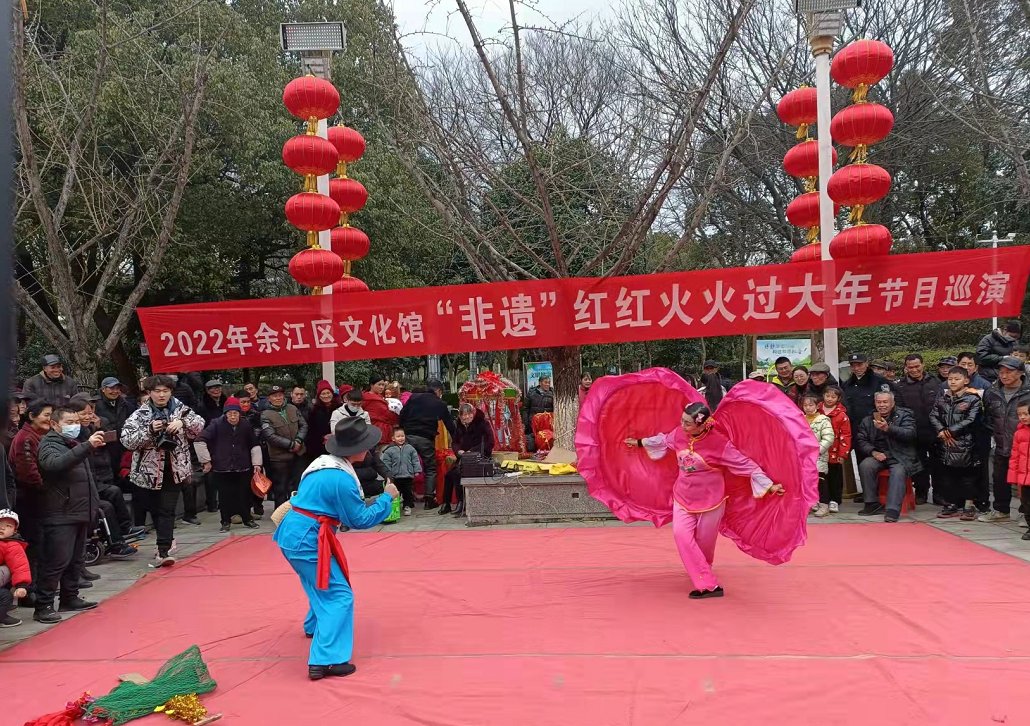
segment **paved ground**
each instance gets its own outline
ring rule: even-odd
[[[1030,541],[1021,541],[1021,535],[1028,530],[1020,528],[1016,519],[1006,523],[988,524],[961,521],[957,519],[941,520],[936,518],[938,507],[926,505],[907,515],[895,526],[911,526],[917,522],[929,525],[1030,563]],[[125,562],[105,562],[89,569],[102,576],[92,588],[82,591],[80,596],[99,603],[124,591],[149,571],[147,563],[156,550],[152,534],[140,543],[138,559]],[[202,512],[199,516],[203,524],[197,526],[176,522],[177,558],[184,558],[208,548],[230,536],[268,535],[273,529],[268,515],[272,506],[266,503],[266,516],[260,521],[261,529],[251,530],[235,524],[229,534],[219,533],[219,514]],[[464,522],[449,515],[438,515],[435,510],[428,512],[419,507],[413,515],[391,525],[381,525],[371,530],[414,531],[419,532],[464,529]],[[0,650],[31,637],[49,627],[32,621],[32,610],[20,608],[11,613],[24,621],[21,626],[0,630]],[[652,526],[647,523],[624,524],[615,520],[579,521],[539,524],[499,525],[474,528],[482,532],[497,529],[546,528]],[[882,517],[865,518],[857,515],[860,504],[843,504],[841,514],[821,519],[810,517],[809,522],[814,526],[831,526],[838,523],[882,524]],[[1019,502],[1013,502],[1013,512],[1017,511]],[[63,614],[67,618],[76,614]]]

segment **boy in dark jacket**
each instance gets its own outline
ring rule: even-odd
[[[418,454],[413,446],[407,443],[404,429],[400,427],[394,427],[391,443],[382,450],[381,458],[390,478],[401,492],[403,504],[403,516],[411,516],[414,505],[414,496],[413,481],[416,475],[422,472],[422,467]]]
[[[97,604],[79,598],[79,583],[83,565],[83,552],[89,527],[96,515],[98,498],[89,459],[93,451],[104,446],[104,438],[101,432],[94,433],[85,441],[80,440],[81,425],[78,411],[63,406],[53,412],[51,430],[39,441],[38,462],[43,478],[41,516],[45,546],[41,563],[34,620],[47,624],[59,622],[62,618],[54,609],[55,598],[60,587],[60,609],[76,611],[95,608]]]
[[[10,574],[9,583],[0,578],[0,627],[5,628],[20,625],[22,621],[8,614],[14,605],[14,600],[28,597],[28,589],[31,585],[31,574],[26,552],[27,542],[18,535],[19,517],[12,509],[0,509],[0,566],[6,567]]]
[[[981,410],[980,397],[969,388],[969,373],[964,367],[955,366],[948,373],[946,390],[938,397],[930,414],[930,420],[939,443],[935,455],[938,465],[936,473],[935,488],[946,502],[938,517],[943,518],[961,517],[962,521],[974,521],[978,514],[975,504],[977,497],[976,487],[979,470],[978,450],[975,441],[975,426]]]

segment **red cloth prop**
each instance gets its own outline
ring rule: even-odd
[[[342,571],[345,578],[350,586],[349,569],[343,547],[335,535],[340,525],[340,521],[325,515],[320,515],[293,506],[292,511],[316,520],[320,525],[318,542],[317,563],[318,570],[316,582],[316,589],[323,590],[328,590],[331,571],[331,558],[336,560]]]

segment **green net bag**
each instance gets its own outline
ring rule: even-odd
[[[151,681],[145,683],[123,682],[106,695],[93,701],[85,710],[87,720],[106,721],[116,726],[153,713],[155,708],[164,704],[173,696],[206,693],[216,689],[216,683],[211,677],[197,645],[195,645],[165,663]]]

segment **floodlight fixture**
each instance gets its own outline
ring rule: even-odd
[[[805,14],[838,11],[861,7],[863,0],[795,0],[795,12],[800,15]]]
[[[344,51],[346,46],[346,30],[342,22],[308,22],[304,23],[280,23],[281,46],[284,51],[291,52],[320,51]]]

